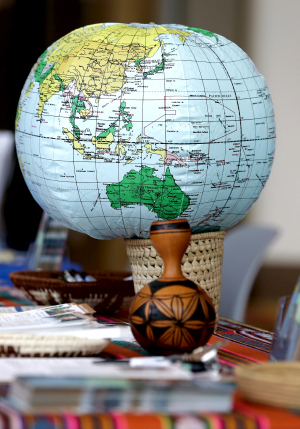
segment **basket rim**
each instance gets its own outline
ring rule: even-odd
[[[220,239],[224,239],[226,234],[226,231],[214,231],[210,232],[205,232],[196,234],[192,234],[191,237],[190,241],[192,241],[202,239],[214,239],[218,238]],[[150,238],[143,239],[139,238],[129,238],[131,239],[125,238],[124,240],[126,245],[130,246],[131,245],[138,246],[140,245],[145,246],[152,245],[151,240]]]
[[[23,288],[27,289],[28,287],[33,288],[42,289],[43,287],[62,288],[66,289],[69,288],[75,289],[85,287],[85,289],[99,287],[104,281],[123,282],[125,278],[133,274],[129,271],[118,271],[114,272],[106,271],[89,271],[88,273],[96,278],[96,282],[69,282],[50,276],[54,274],[58,275],[63,274],[63,271],[38,271],[22,270],[20,271],[14,271],[9,274],[9,277],[17,288]],[[24,285],[19,284],[23,281]],[[81,270],[77,272],[82,272],[85,270]],[[113,284],[109,286],[113,288]]]
[[[42,357],[50,355],[65,355],[76,356],[79,354],[86,357],[98,355],[110,342],[110,338],[104,338],[92,339],[84,337],[76,337],[71,334],[59,335],[45,335],[38,333],[33,333],[25,332],[20,334],[14,332],[12,333],[2,333],[0,336],[0,347],[4,345],[5,348],[12,347],[14,350],[14,354],[20,357],[25,357],[34,355],[36,357]],[[11,352],[6,352],[2,350],[2,357],[4,353],[7,357],[11,356]]]
[[[300,371],[300,362],[268,362],[262,365],[244,366],[245,365],[240,366],[235,369],[235,374],[238,382],[245,382],[266,383],[269,385],[284,386],[296,387],[300,389],[300,383],[299,379]],[[287,371],[289,376],[287,379]]]

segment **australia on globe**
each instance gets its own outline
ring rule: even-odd
[[[148,237],[151,222],[185,217],[188,221],[193,233],[228,229],[241,220],[259,196],[270,174],[275,152],[275,124],[273,106],[265,80],[244,51],[225,38],[209,31],[180,25],[130,24],[107,23],[87,26],[73,31],[52,44],[40,57],[30,72],[21,93],[16,118],[16,145],[19,163],[26,183],[36,201],[50,216],[70,228],[100,239]]]

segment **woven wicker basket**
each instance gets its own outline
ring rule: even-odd
[[[133,282],[123,280],[132,274],[130,272],[122,271],[118,272],[98,271],[89,272],[92,276],[96,278],[96,282],[78,282],[68,283],[53,276],[62,276],[63,271],[25,271],[10,272],[10,278],[16,287],[24,293],[26,297],[40,305],[56,305],[69,302],[80,303],[85,303],[91,306],[96,312],[107,313],[113,312],[129,305],[134,295]]]
[[[108,339],[99,339],[77,338],[70,335],[48,335],[25,333],[18,332],[20,333],[4,333],[0,334],[0,358],[3,357],[87,357],[96,356],[109,344],[110,340]]]
[[[270,362],[260,365],[252,365],[240,366],[236,368],[235,372],[238,389],[244,399],[258,403],[279,407],[294,409],[300,409],[300,362]]]
[[[222,271],[223,251],[223,244],[225,236],[225,231],[220,231],[192,235],[189,247],[188,247],[182,260],[182,270],[184,275],[189,279],[200,285],[208,294],[212,300],[216,313],[216,319],[218,322],[218,316],[220,301]],[[136,294],[143,286],[156,279],[163,273],[163,261],[151,244],[150,239],[125,239],[127,253],[131,266],[135,291]]]

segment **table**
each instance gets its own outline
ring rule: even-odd
[[[209,414],[170,416],[159,414],[125,414],[117,413],[85,415],[78,416],[70,413],[45,415],[20,414],[9,409],[0,401],[0,428],[27,429],[205,429],[300,429],[300,416],[285,410],[259,405],[244,401],[237,391],[235,395],[233,412],[223,414]],[[231,368],[240,364],[259,363],[267,361],[272,339],[272,333],[231,320],[220,318],[217,330],[210,340],[210,344],[225,338],[229,342],[219,352],[219,359],[224,368]],[[135,343],[129,343],[122,341],[112,341],[103,351],[102,356],[109,358],[126,358],[147,355],[148,353]],[[107,320],[116,321],[126,319],[126,313],[121,313],[104,319]],[[13,293],[8,301],[6,289],[5,301],[11,303],[15,300]],[[1,287],[0,289],[0,303],[1,301]]]

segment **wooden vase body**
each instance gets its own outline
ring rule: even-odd
[[[152,223],[150,234],[151,242],[164,261],[164,271],[161,277],[145,286],[137,293],[132,303],[130,311],[130,323],[133,334],[139,344],[144,348],[154,354],[167,354],[189,352],[200,346],[205,345],[213,332],[216,316],[213,304],[205,291],[195,283],[185,278],[182,273],[181,266],[182,257],[190,241],[191,232],[188,222],[183,219],[178,220],[156,222]]]

